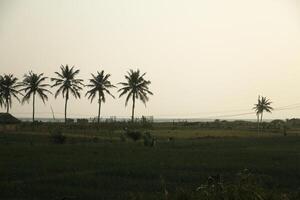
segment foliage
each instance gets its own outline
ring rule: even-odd
[[[63,65],[60,67],[61,71],[62,72],[54,72],[57,76],[57,78],[51,78],[51,80],[55,82],[51,87],[59,87],[55,94],[56,99],[58,95],[62,93],[63,98],[65,98],[65,124],[67,121],[67,104],[69,97],[69,93],[70,93],[76,98],[80,98],[80,90],[82,90],[83,82],[82,84],[83,80],[82,79],[78,79],[75,77],[79,74],[80,70],[75,70],[73,65],[70,69],[68,65],[64,66]]]
[[[17,95],[21,94],[19,90],[18,89],[20,86],[21,85],[17,83],[18,79],[11,74],[5,74],[4,76],[0,76],[0,103],[1,107],[3,104],[4,106],[7,110],[7,114],[12,105],[12,96],[20,102],[20,100],[18,96]]]
[[[4,90],[2,89],[4,89],[2,85],[4,77],[3,79],[3,76],[0,76],[0,107],[4,106],[5,101],[4,100]]]
[[[259,121],[259,115],[260,117],[260,122],[262,122],[263,113],[264,111],[269,112],[271,112],[273,109],[270,105],[273,103],[268,99],[267,98],[262,96],[261,98],[259,95],[257,104],[254,104],[253,110],[254,109],[258,118]]]
[[[61,73],[57,72],[54,73],[59,77],[57,78],[51,78],[51,80],[55,82],[51,87],[55,87],[57,86],[59,87],[55,94],[55,99],[61,92],[62,94],[62,96],[67,99],[69,98],[69,92],[71,92],[75,98],[80,98],[80,94],[79,91],[82,90],[83,82],[82,84],[83,80],[82,79],[78,79],[74,78],[79,74],[80,70],[75,70],[73,65],[70,69],[68,65],[64,66],[63,65],[59,68],[61,69]]]
[[[131,70],[125,75],[126,82],[120,82],[119,84],[123,86],[122,88],[117,91],[120,92],[119,98],[120,97],[121,97],[126,94],[127,94],[127,96],[125,102],[125,106],[127,106],[129,100],[131,97],[133,102],[132,107],[132,123],[134,120],[135,99],[140,99],[146,106],[146,103],[149,99],[147,94],[152,95],[154,94],[150,91],[148,86],[152,83],[151,82],[144,79],[145,74],[147,73],[140,74],[140,73],[139,69],[135,71]]]
[[[109,80],[110,74],[105,74],[103,70],[99,73],[98,71],[96,76],[93,74],[91,74],[93,78],[89,80],[90,82],[90,84],[85,86],[92,88],[88,91],[87,90],[86,97],[88,94],[88,99],[92,100],[90,101],[92,102],[97,94],[98,92],[99,98],[100,101],[105,102],[106,98],[105,97],[105,93],[109,94],[110,96],[114,98],[114,96],[110,93],[109,89],[115,87],[114,84],[113,86]]]
[[[111,97],[116,98],[110,93],[109,89],[113,88],[114,87],[109,80],[110,74],[104,74],[104,73],[103,69],[100,73],[98,71],[96,76],[92,74],[91,74],[93,78],[89,80],[90,82],[90,84],[86,86],[92,89],[87,91],[86,95],[91,101],[92,103],[98,92],[98,101],[99,105],[98,118],[98,123],[100,123],[100,116],[101,102],[105,103],[106,98],[105,97],[105,93],[109,94]]]
[[[24,79],[22,83],[20,84],[24,87],[19,91],[23,91],[26,93],[25,94],[22,100],[23,104],[26,100],[28,102],[31,97],[33,98],[33,123],[34,121],[35,103],[35,99],[36,93],[42,100],[44,104],[48,99],[48,95],[47,97],[46,93],[53,94],[48,90],[45,88],[50,86],[49,84],[45,84],[44,81],[48,78],[43,76],[43,73],[39,74],[36,74],[31,71],[29,73],[24,75]]]
[[[227,199],[238,200],[242,199],[253,200],[264,200],[265,195],[261,186],[258,185],[255,179],[256,177],[251,174],[247,169],[237,174],[237,181],[233,183],[225,183],[222,179],[220,175],[208,177],[207,182],[199,187],[197,188],[199,199],[217,200],[222,199]]]
[[[148,146],[151,147],[155,146],[156,142],[156,138],[148,132],[146,132],[143,137],[144,142],[144,146]]]
[[[50,137],[51,141],[55,144],[64,144],[66,141],[66,136],[64,136],[60,128],[54,128],[56,129],[52,129],[50,132]]]
[[[77,134],[76,129],[62,131],[67,134],[68,145],[49,144],[49,137],[45,130],[34,133],[27,131],[21,131],[17,133],[3,133],[0,137],[1,163],[0,168],[2,181],[0,181],[1,199],[43,199],[47,200],[60,199],[66,196],[73,196],[77,199],[83,199],[87,200],[100,199],[122,200],[127,198],[128,193],[137,194],[142,198],[151,200],[166,199],[161,187],[160,176],[164,177],[170,200],[190,197],[196,199],[201,192],[195,189],[202,184],[207,184],[207,177],[218,174],[222,176],[221,180],[224,185],[237,185],[238,179],[237,172],[247,166],[255,176],[257,186],[261,188],[266,196],[273,194],[268,200],[283,200],[281,196],[286,195],[288,200],[299,200],[298,188],[300,184],[298,167],[300,163],[300,138],[295,136],[283,137],[239,137],[191,139],[184,139],[184,134],[191,134],[190,129],[185,129],[172,145],[163,141],[154,149],[146,148],[141,145],[135,145],[130,142],[123,143],[116,140],[111,144],[103,135],[99,135],[99,142],[95,144],[89,139],[96,135]],[[115,137],[119,137],[121,132],[117,132]],[[29,145],[31,140],[35,146]],[[150,133],[156,136],[155,131]]]
[[[25,102],[25,101],[29,101],[30,98],[36,94],[38,94],[41,99],[42,99],[43,103],[48,100],[48,96],[44,93],[48,93],[51,94],[51,92],[44,88],[50,86],[49,84],[42,83],[49,77],[45,77],[44,78],[43,73],[39,74],[33,73],[31,70],[29,73],[24,75],[24,79],[22,83],[21,83],[23,87],[20,91],[24,91],[25,93],[25,94],[22,101]]]
[[[125,134],[126,136],[134,141],[138,141],[138,140],[142,139],[143,135],[142,132],[135,130],[126,130]]]

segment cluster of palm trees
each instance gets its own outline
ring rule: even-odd
[[[256,104],[255,103],[253,109],[255,110],[257,117],[257,126],[258,132],[259,134],[260,125],[262,122],[263,118],[263,114],[265,111],[271,113],[273,109],[271,106],[272,102],[267,98],[262,96],[258,96],[258,100]]]
[[[101,104],[106,102],[106,94],[110,95],[112,98],[116,98],[111,94],[110,89],[116,87],[111,83],[109,79],[111,75],[107,74],[103,71],[92,74],[92,78],[89,80],[89,84],[85,85],[82,79],[77,78],[80,70],[74,68],[67,65],[62,65],[59,72],[55,72],[56,77],[51,78],[53,85],[46,83],[48,78],[43,73],[39,74],[33,73],[31,70],[28,74],[24,75],[24,79],[20,82],[12,74],[0,76],[0,107],[5,107],[8,114],[12,104],[12,99],[14,98],[20,102],[25,103],[32,99],[32,105],[33,109],[32,114],[32,120],[34,123],[35,117],[35,100],[37,95],[44,103],[48,100],[48,95],[53,93],[48,88],[56,87],[57,89],[54,96],[57,98],[61,94],[65,100],[65,109],[64,113],[65,123],[67,122],[67,111],[68,101],[71,95],[77,98],[81,98],[81,92],[85,86],[89,88],[85,95],[92,103],[96,96],[98,100],[98,123],[100,123]],[[125,105],[127,106],[129,100],[132,100],[132,110],[131,119],[134,123],[134,113],[136,100],[139,99],[145,104],[149,99],[148,95],[154,95],[149,89],[150,81],[143,79],[146,73],[142,73],[138,70],[129,70],[125,76],[125,82],[120,82],[121,88],[117,91],[120,93],[119,98],[126,94],[127,94]],[[21,95],[22,99],[19,98]]]

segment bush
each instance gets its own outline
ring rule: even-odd
[[[126,136],[122,133],[120,136],[120,140],[123,142],[126,142]]]
[[[138,140],[142,139],[142,133],[139,131],[137,131],[127,130],[125,133],[126,136],[134,141],[138,141]]]
[[[66,136],[63,135],[60,129],[56,128],[50,131],[50,137],[51,141],[55,144],[64,144],[66,141]]]
[[[144,138],[144,144],[145,146],[149,146],[151,147],[155,146],[156,142],[156,138],[153,136],[148,132],[147,131],[144,135],[143,140]]]

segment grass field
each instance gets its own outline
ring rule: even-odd
[[[226,135],[224,131],[218,130],[203,133],[189,130],[181,139],[179,131],[169,131],[164,132],[153,132],[160,138],[154,148],[143,146],[142,142],[121,142],[115,133],[114,138],[104,135],[102,140],[99,134],[100,139],[94,140],[87,134],[83,135],[77,134],[73,138],[69,132],[67,143],[60,145],[51,143],[47,134],[43,133],[1,133],[0,138],[0,199],[129,199],[138,194],[145,199],[161,199],[163,191],[162,185],[166,184],[165,188],[171,192],[179,188],[195,189],[211,175],[221,174],[224,179],[230,181],[240,170],[247,168],[259,178],[263,187],[271,191],[282,192],[296,191],[300,185],[300,137],[294,136],[287,137],[270,135],[263,137],[255,137],[255,133],[244,134],[241,138],[236,131],[232,132],[231,137],[219,137]],[[175,138],[171,143],[165,140],[169,135]]]

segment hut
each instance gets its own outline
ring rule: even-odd
[[[18,125],[21,121],[10,114],[8,113],[0,113],[0,132],[7,131],[13,131],[17,130]]]

